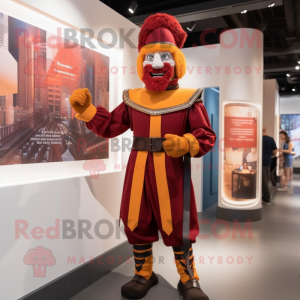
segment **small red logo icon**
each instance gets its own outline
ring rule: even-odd
[[[33,277],[46,277],[46,272],[47,266],[53,266],[56,262],[56,260],[52,253],[53,252],[49,249],[45,249],[43,246],[39,246],[34,249],[32,249],[28,250],[27,254],[25,255],[23,260],[26,265],[32,265],[33,269]]]
[[[102,159],[95,159],[93,160],[87,160],[84,164],[83,166],[84,170],[89,170],[90,172],[90,178],[93,179],[99,179],[99,173],[104,171],[106,170],[106,166]]]
[[[43,56],[39,56],[34,59],[30,59],[24,68],[24,73],[27,75],[34,75],[35,77],[35,87],[42,88],[43,88],[47,87],[48,83],[48,78],[56,76],[58,73],[56,63],[50,59],[48,59]]]

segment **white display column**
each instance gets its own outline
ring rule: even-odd
[[[262,114],[263,92],[263,34],[255,29],[242,28],[225,31],[220,37],[220,112],[219,163],[219,193],[217,217],[230,221],[236,220],[243,221],[249,220],[256,221],[261,219],[261,213],[262,205],[261,201],[262,161]]]

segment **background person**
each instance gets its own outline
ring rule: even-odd
[[[277,156],[272,156],[271,159],[270,175],[270,179],[272,183],[272,186],[276,187],[277,185],[276,177],[277,161]]]
[[[279,149],[279,152],[283,154],[284,160],[284,170],[285,178],[282,183],[283,187],[276,189],[279,191],[289,191],[290,194],[294,193],[293,192],[292,182],[293,170],[293,159],[294,149],[294,145],[291,141],[289,136],[286,131],[281,131],[280,133],[280,137],[283,143],[282,145],[282,149]]]
[[[284,166],[284,154],[281,152],[278,157],[279,161],[279,169],[280,183],[279,188],[281,188],[285,186],[285,182],[286,178]],[[297,154],[296,153],[294,150],[291,154],[292,154],[293,156]],[[283,144],[285,143],[282,143],[281,148],[283,148]],[[293,174],[293,168],[292,170],[292,176]],[[271,165],[271,169],[272,171],[272,167]]]
[[[267,135],[267,130],[266,126],[263,126],[263,156],[262,163],[263,161],[262,180],[262,199],[263,203],[267,204],[271,204],[270,199],[269,183],[270,179],[270,175],[271,159],[272,155],[276,155],[277,153],[277,147],[275,142],[273,138]]]

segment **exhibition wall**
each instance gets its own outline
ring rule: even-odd
[[[125,170],[121,165],[114,173],[100,175],[99,180],[86,176],[61,180],[57,180],[64,167],[64,163],[56,167],[57,178],[46,182],[24,184],[10,187],[1,187],[0,195],[1,227],[6,229],[1,231],[0,264],[0,299],[17,299],[42,286],[88,261],[92,257],[96,257],[118,245],[126,241],[125,236],[117,231],[118,226],[119,208]],[[0,12],[53,33],[57,33],[57,28],[73,27],[80,28],[92,28],[96,34],[103,28],[114,28],[119,35],[120,29],[124,29],[125,33],[133,29],[131,39],[137,43],[139,28],[97,0],[90,0],[88,5],[83,1],[78,0],[66,1],[27,1],[33,6],[38,5],[38,11],[8,0],[0,2]],[[24,258],[29,250],[34,250],[39,246],[51,250],[52,254],[55,259],[55,264],[42,268],[43,277],[36,278],[32,265],[25,264]],[[122,51],[122,58],[128,68],[136,65],[137,49],[129,46],[125,43]],[[122,76],[122,89],[143,86],[137,75],[127,72],[126,76]],[[78,228],[81,224],[85,227],[91,225],[89,237],[81,237]],[[71,231],[67,232],[63,227],[66,223],[74,225],[75,233],[70,238]],[[105,220],[109,225],[103,223],[98,231],[93,228],[99,220]],[[124,164],[127,160],[129,151],[122,152]],[[1,165],[0,170],[1,179],[6,177]],[[109,234],[109,238],[99,238],[99,230],[102,235]],[[17,230],[25,226],[24,235]],[[109,44],[111,36],[103,37]],[[109,231],[112,226],[113,232],[111,236]],[[119,94],[119,103],[123,100]]]
[[[217,138],[215,145],[203,158],[203,168],[202,180],[203,186],[202,190],[203,206],[203,210],[209,207],[218,202],[218,185],[219,163],[219,131],[219,123],[220,119],[219,108],[219,97],[220,93],[219,88],[206,88],[204,91],[204,95],[203,99],[204,103],[210,122],[211,126],[215,133]]]
[[[299,144],[300,136],[300,126],[299,122],[300,118],[300,96],[291,96],[289,97],[280,97],[280,123],[279,125],[281,129],[288,131],[291,136],[291,139],[295,146],[296,155],[294,156],[293,165],[294,168],[300,168],[300,142]]]
[[[300,113],[300,98],[299,96],[295,96],[285,97],[281,96],[280,99],[280,115],[283,114],[295,114]]]

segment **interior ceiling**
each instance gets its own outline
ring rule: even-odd
[[[195,21],[196,26],[195,27],[193,31],[194,32],[201,32],[207,29],[207,28],[211,28],[220,29],[227,28],[229,27],[227,23],[223,17],[217,17],[213,18],[200,20]],[[180,24],[182,25],[182,27],[186,29],[186,27],[191,23],[189,22],[184,22]]]
[[[151,14],[163,11],[172,8],[177,8],[194,4],[208,2],[212,2],[215,0],[137,0],[138,6],[135,16],[146,14]],[[116,11],[125,17],[129,18],[133,16],[128,10],[132,0],[104,0],[100,2],[102,2],[109,6]]]
[[[300,94],[300,70],[295,69],[300,61],[300,16],[300,0],[274,0],[257,0],[253,1],[249,0],[171,0],[137,0],[138,8],[133,16],[128,10],[132,0],[105,0],[101,1],[131,21],[140,26],[146,17],[154,13],[161,12],[169,13],[175,16],[189,35],[184,47],[190,47],[194,45],[201,45],[199,38],[201,32],[208,28],[216,28],[219,32],[223,29],[228,28],[238,28],[242,27],[259,28],[264,34],[264,71],[266,79],[276,79],[280,87],[280,95],[291,95]],[[218,43],[217,35],[207,35],[206,42],[210,44]],[[196,25],[193,31],[189,32],[186,28],[191,21],[195,21]],[[274,1],[275,5],[272,9],[267,6]],[[240,14],[243,9],[249,10],[246,14]],[[290,78],[285,75],[290,73]]]

